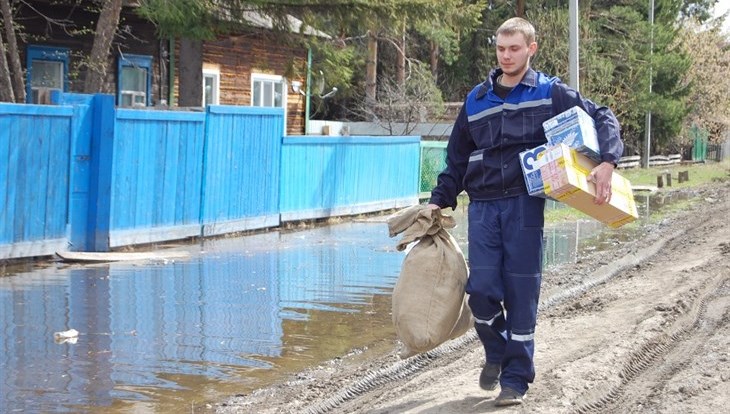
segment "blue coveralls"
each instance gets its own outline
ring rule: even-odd
[[[487,362],[501,364],[500,384],[514,389],[524,394],[534,379],[534,336],[541,279],[544,214],[544,198],[528,196],[518,157],[520,152],[546,143],[542,122],[574,106],[579,106],[595,119],[602,161],[617,163],[623,151],[618,122],[610,109],[598,106],[554,77],[528,69],[521,82],[513,88],[504,100],[494,94],[493,85],[502,70],[495,68],[486,80],[469,93],[458,116],[448,142],[446,168],[439,176],[437,185],[432,191],[431,202],[441,207],[456,207],[457,197],[464,189],[469,196],[468,229],[470,275],[466,287],[478,335],[485,348]]]

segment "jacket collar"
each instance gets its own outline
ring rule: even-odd
[[[486,95],[490,89],[492,89],[494,84],[496,80],[503,72],[500,68],[496,68],[491,70],[489,75],[485,81],[481,84],[476,94],[476,99],[480,99]],[[529,66],[520,83],[528,87],[535,87],[537,84],[537,73]]]

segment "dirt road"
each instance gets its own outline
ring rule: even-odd
[[[618,243],[613,249],[581,258],[579,263],[546,272],[536,335],[536,377],[521,407],[494,408],[493,401],[499,391],[484,392],[477,385],[484,352],[472,332],[462,339],[423,356],[400,362],[393,351],[375,358],[354,354],[300,375],[289,382],[212,406],[220,413],[354,412],[359,413],[475,413],[504,412],[579,413],[724,413],[730,403],[730,183],[726,181],[697,191],[699,202],[690,209],[642,229],[636,240]]]

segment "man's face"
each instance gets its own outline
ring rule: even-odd
[[[510,34],[498,34],[497,41],[496,51],[499,65],[506,76],[521,76],[527,69],[529,65],[529,60],[534,54],[537,49],[537,44],[534,42],[528,45],[524,35],[520,33]]]

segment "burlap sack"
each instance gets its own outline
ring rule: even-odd
[[[468,272],[464,257],[456,241],[446,229],[456,227],[453,217],[443,215],[440,210],[434,210],[422,205],[417,205],[401,211],[388,220],[390,238],[402,233],[402,237],[395,247],[402,252],[411,242],[417,242],[405,257],[400,274],[392,296],[392,316],[398,338],[403,342],[405,349],[401,354],[403,358],[432,349],[444,342],[462,335],[473,325],[473,319],[467,303],[465,288]]]

